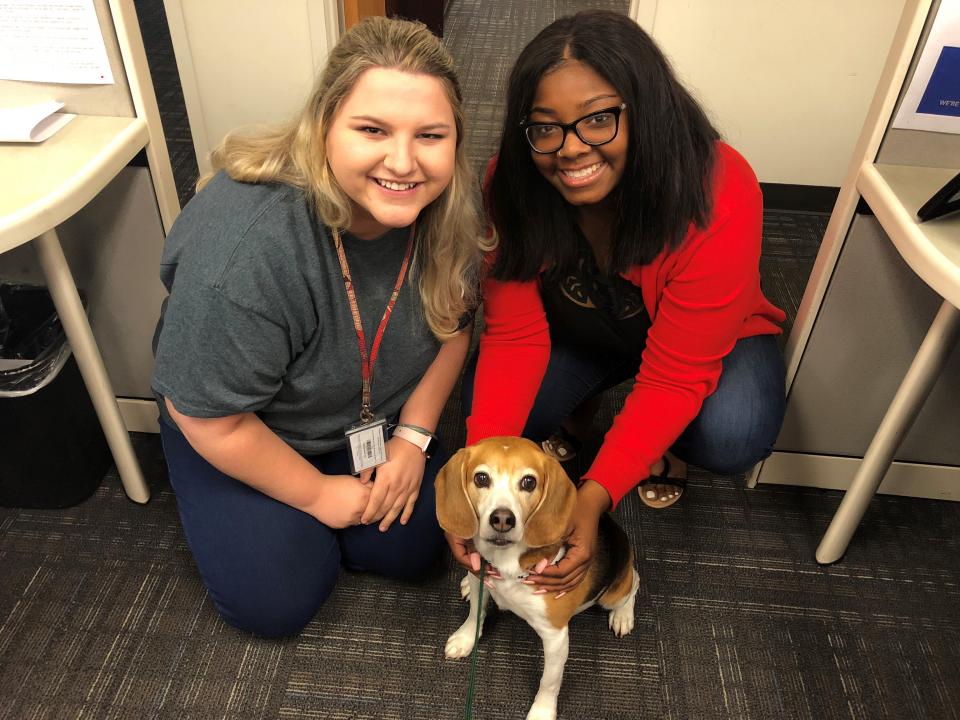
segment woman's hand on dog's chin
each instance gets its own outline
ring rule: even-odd
[[[479,575],[481,560],[480,556],[474,547],[471,539],[460,538],[448,532],[444,532],[445,536],[454,558],[463,568],[475,575]]]
[[[567,592],[577,586],[585,577],[596,547],[599,519],[611,506],[611,498],[606,489],[594,481],[586,480],[578,491],[577,504],[571,517],[565,542],[567,549],[564,556],[557,565],[549,565],[538,574],[532,574],[528,578],[538,589],[559,594]]]

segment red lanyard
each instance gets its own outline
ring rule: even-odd
[[[369,356],[366,347],[366,343],[355,293],[339,230],[333,227],[332,233],[340,264],[359,346],[361,359],[362,387],[362,402],[360,420],[368,423],[373,417],[370,407],[372,378],[373,367],[385,329],[391,315],[404,280],[412,253],[415,226],[411,225],[405,255],[392,293],[379,324]]]

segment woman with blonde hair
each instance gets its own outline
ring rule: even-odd
[[[333,51],[300,117],[286,126],[228,138],[212,157],[219,171],[204,180],[167,238],[160,273],[169,292],[155,336],[156,365],[153,386],[160,408],[162,442],[186,537],[211,598],[227,623],[264,636],[292,635],[308,623],[334,587],[340,565],[402,578],[421,575],[436,561],[444,542],[434,514],[433,478],[445,459],[433,432],[468,351],[470,316],[475,305],[481,236],[463,144],[462,99],[452,60],[437,38],[419,23],[372,17],[347,33]]]

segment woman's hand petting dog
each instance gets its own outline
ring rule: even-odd
[[[596,547],[599,520],[602,514],[608,510],[611,504],[611,499],[607,491],[597,483],[587,479],[580,488],[577,495],[577,503],[570,520],[565,538],[566,552],[558,564],[542,567],[543,563],[538,565],[527,578],[528,582],[536,586],[538,590],[563,594],[575,587],[585,578]]]
[[[481,564],[481,557],[474,547],[472,539],[466,539],[457,537],[449,532],[444,532],[445,536],[453,556],[457,563],[469,572],[471,572],[475,575],[479,575]]]
[[[446,531],[445,536],[453,556],[460,566],[476,577],[480,577],[481,561],[481,556],[476,550],[471,539],[460,538]],[[491,580],[497,580],[502,579],[498,569],[487,563],[484,572],[483,580],[487,587],[492,587]],[[466,584],[469,576],[465,576],[461,584],[461,595],[465,600],[468,596],[469,586]]]

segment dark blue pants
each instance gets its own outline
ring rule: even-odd
[[[723,369],[716,391],[705,399],[700,412],[670,449],[680,459],[715,473],[727,475],[743,473],[770,454],[782,423],[785,407],[784,363],[774,335],[764,335],[740,339],[723,362]],[[584,401],[633,377],[639,369],[639,358],[606,356],[578,347],[553,345],[546,373],[522,435],[538,442],[545,440]],[[468,364],[463,385],[463,405],[468,415],[472,402],[477,356]]]
[[[195,452],[180,432],[161,422],[162,443],[184,531],[203,581],[214,604],[226,622],[238,628],[271,638],[299,633],[334,589],[340,566],[406,580],[423,576],[433,567],[446,545],[435,515],[434,478],[448,457],[440,450],[427,463],[418,500],[407,526],[395,521],[386,533],[380,533],[377,523],[334,531],[309,515],[284,504],[218,471]],[[350,474],[345,450],[307,458],[326,474]]]

